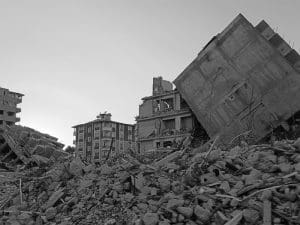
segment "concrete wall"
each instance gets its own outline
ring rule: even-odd
[[[300,76],[281,54],[240,14],[225,30],[211,40],[198,56],[182,73],[174,82],[177,88],[183,96],[197,117],[199,121],[211,137],[221,134],[223,141],[229,141],[236,136],[246,131],[251,130],[255,138],[263,137],[272,127],[276,127],[280,122],[279,120],[286,119],[300,109]]]
[[[148,150],[154,149],[155,148],[154,143],[154,141],[152,140],[148,140],[150,141],[144,141],[140,142],[140,153],[143,153],[147,151]]]
[[[153,112],[153,109],[152,100],[145,100],[139,107],[139,116],[142,117],[147,117],[152,116]]]
[[[155,132],[155,127],[157,126],[156,121],[155,119],[153,120],[140,121],[138,124],[138,134],[139,138],[143,138],[148,137],[154,130]]]

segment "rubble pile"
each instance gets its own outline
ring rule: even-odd
[[[118,158],[99,166],[84,163],[79,158],[65,160],[55,163],[23,170],[12,179],[3,181],[15,186],[12,193],[0,198],[1,224],[58,224],[62,225],[75,224],[134,224],[138,225],[199,224],[233,225],[238,224],[300,224],[300,139],[293,141],[285,140],[271,144],[249,145],[245,143],[230,149],[221,149],[215,146],[215,142],[193,149],[188,147],[173,152],[164,157],[149,164],[145,164],[129,155]]]
[[[41,133],[33,129],[26,127],[14,125],[10,127],[7,126],[4,130],[0,132],[0,168],[10,169],[14,168],[19,165],[26,165],[31,163],[40,164],[48,163],[50,160],[55,161],[60,158],[68,157],[70,155],[63,150],[64,145],[58,142],[58,139],[47,134]]]

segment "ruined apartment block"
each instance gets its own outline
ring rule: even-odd
[[[97,119],[87,123],[73,126],[74,130],[74,136],[75,138],[74,143],[76,147],[76,155],[80,155],[84,159],[90,162],[99,162],[107,157],[110,151],[110,155],[121,154],[130,149],[135,148],[135,129],[134,125],[121,123],[111,120],[111,113],[103,113],[96,117]]]
[[[174,82],[180,93],[185,99],[199,121],[212,139],[220,135],[220,142],[229,143],[242,134],[248,133],[255,142],[279,126],[289,129],[286,122],[300,112],[300,55],[264,21],[260,22],[255,28],[241,13],[220,33],[213,37],[193,61],[177,78]]]
[[[7,90],[9,89],[1,88],[0,86],[0,128],[4,128],[6,125],[10,126],[21,120],[18,116],[17,118],[17,113],[21,112],[21,109],[16,106],[22,102],[22,100],[23,94],[18,93]]]
[[[172,88],[173,86],[171,82],[163,80],[162,77],[153,78],[153,91],[152,96],[142,98],[143,102],[139,107],[139,115],[136,119],[137,123],[138,150],[141,154],[147,151],[168,148],[172,148],[173,145],[184,138],[190,136],[194,127],[192,114],[188,106],[177,90]]]

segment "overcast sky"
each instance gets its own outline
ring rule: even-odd
[[[73,133],[71,126],[95,119],[97,114],[106,110],[112,113],[113,120],[133,124],[142,97],[151,95],[153,76],[162,76],[166,79],[173,81],[194,58],[204,45],[216,34],[220,32],[241,12],[255,26],[263,18],[299,51],[300,47],[300,0],[218,0],[117,0],[34,0],[0,0],[0,86],[25,94],[21,108],[21,125],[25,125],[57,137],[66,145],[72,145]]]

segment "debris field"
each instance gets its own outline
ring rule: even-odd
[[[188,140],[179,148],[166,156],[160,157],[146,164],[137,159],[132,153],[108,159],[105,164],[98,166],[86,163],[79,158],[63,157],[59,160],[50,159],[42,164],[25,164],[17,166],[17,170],[13,172],[1,170],[0,224],[58,224],[62,225],[75,224],[125,224],[148,225],[187,224],[191,225],[200,224],[232,225],[237,224],[300,224],[300,139],[278,141],[268,144],[247,145],[244,141],[239,145],[228,149],[217,147],[216,139],[196,148],[192,148]]]

